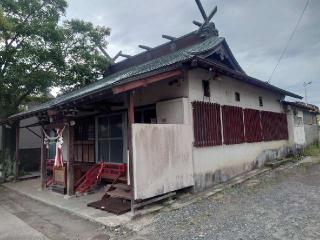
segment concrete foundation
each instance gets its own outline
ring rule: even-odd
[[[298,151],[295,146],[290,147],[285,145],[278,148],[272,149],[263,150],[254,160],[250,161],[243,161],[236,164],[224,164],[224,166],[213,168],[211,168],[216,170],[214,170],[197,173],[194,174],[195,183],[194,188],[194,192],[199,192],[204,190],[214,185],[222,183],[227,181],[236,176],[252,170],[254,169],[263,167],[266,162],[279,158],[282,158],[295,153]],[[248,160],[250,156],[250,154],[251,153],[247,154]],[[250,152],[248,147],[246,153]]]

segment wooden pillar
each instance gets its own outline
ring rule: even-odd
[[[68,136],[68,150],[67,169],[67,195],[69,196],[73,196],[74,194],[74,126],[71,126],[69,123]]]
[[[129,157],[129,174],[130,178],[131,194],[131,210],[134,214],[134,202],[135,204],[134,197],[134,185],[133,166],[133,155],[132,136],[132,125],[134,122],[134,92],[132,91],[128,93],[128,137]]]
[[[47,147],[44,143],[44,134],[42,130],[41,132],[41,156],[40,171],[41,189],[41,190],[45,190],[46,189],[47,173]]]
[[[19,176],[20,159],[19,149],[20,137],[20,121],[18,121],[15,126],[16,133],[16,137],[15,152],[15,165],[16,163],[15,169],[16,167],[15,172],[15,180],[17,180]]]

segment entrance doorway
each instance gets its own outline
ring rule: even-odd
[[[97,149],[97,162],[116,163],[126,163],[126,138],[125,115],[124,113],[109,114],[111,115],[101,116],[97,117],[97,145],[96,143]]]

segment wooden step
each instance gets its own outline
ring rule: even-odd
[[[126,184],[121,183],[117,183],[112,186],[115,188],[116,188],[126,191],[130,191],[131,190],[131,186]]]
[[[110,191],[105,194],[108,195],[111,197],[115,198],[119,198],[129,200],[131,199],[131,192],[125,191],[118,188],[115,189]]]

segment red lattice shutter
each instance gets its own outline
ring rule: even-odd
[[[245,141],[250,143],[255,142],[261,142],[262,140],[262,133],[260,116],[260,112],[259,110],[249,109],[244,109],[244,115],[245,135]]]
[[[193,109],[193,115],[194,137],[194,146],[198,147],[202,147],[213,146],[222,144],[221,126],[220,109],[220,105],[212,103],[196,101],[192,103]]]
[[[244,132],[243,113],[242,108],[238,107],[230,106],[222,106],[223,131],[223,134],[224,144],[230,145],[231,144],[236,144],[243,143],[244,141]]]

